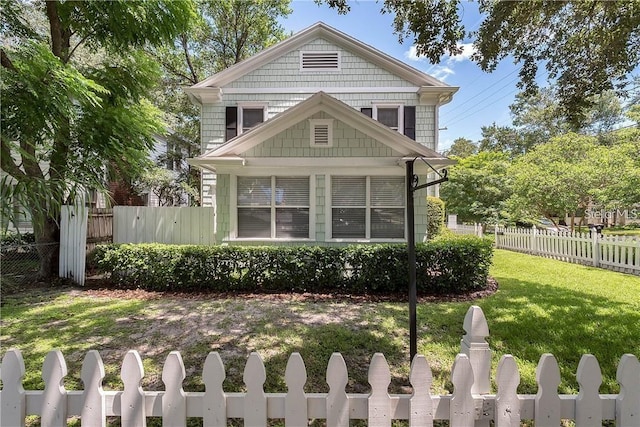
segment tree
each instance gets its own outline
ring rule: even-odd
[[[445,201],[448,212],[457,214],[462,221],[467,221],[487,223],[495,223],[506,218],[505,205],[506,201],[511,195],[511,185],[510,178],[507,173],[510,163],[510,159],[506,153],[498,152],[481,152],[475,155],[460,159],[457,164],[449,168],[449,180],[440,186],[440,196]]]
[[[640,2],[620,0],[616,1],[580,0],[556,1],[526,1],[520,2],[480,0],[480,12],[485,16],[478,31],[471,34],[477,53],[472,57],[484,71],[492,72],[501,60],[509,56],[522,65],[520,72],[520,85],[528,95],[537,91],[536,79],[539,63],[544,63],[549,79],[556,83],[560,103],[560,114],[576,127],[586,120],[585,110],[594,104],[593,96],[610,89],[622,89],[629,83],[628,75],[640,64]],[[395,14],[393,29],[401,41],[412,37],[418,53],[437,64],[444,54],[454,55],[461,52],[461,44],[468,35],[459,17],[464,11],[462,0],[440,0],[408,1],[385,0],[381,12]],[[331,6],[337,8],[340,13],[348,13],[348,0],[324,0]]]
[[[458,138],[454,140],[449,150],[444,153],[448,156],[454,156],[460,158],[464,158],[477,153],[478,147],[471,140],[464,138]]]
[[[152,134],[162,131],[160,112],[150,104],[146,97],[159,79],[157,64],[140,49],[146,45],[158,45],[171,40],[186,29],[195,15],[192,2],[161,0],[131,2],[123,0],[107,2],[88,1],[9,2],[3,1],[2,5],[12,12],[2,20],[2,105],[1,158],[3,199],[23,204],[31,215],[37,243],[54,243],[59,241],[58,225],[60,206],[93,189],[104,190],[108,172],[115,172],[124,176],[139,174],[148,163],[148,154],[153,142]],[[55,254],[42,252],[40,275],[45,278],[53,274]],[[46,22],[46,28],[39,27],[26,17],[31,12],[39,22]],[[11,213],[3,209],[3,215]]]
[[[516,157],[524,153],[530,149],[532,145],[532,141],[528,139],[520,132],[513,127],[498,126],[494,123],[490,126],[484,126],[481,128],[482,138],[479,142],[479,151],[490,151],[506,153],[512,158]]]
[[[249,57],[285,38],[287,34],[278,20],[291,14],[290,0],[210,0],[197,2],[199,19],[193,21],[191,27],[177,36],[173,43],[151,47],[147,50],[161,64],[163,71],[163,83],[157,90],[156,105],[165,112],[165,118],[172,130],[172,149],[166,155],[184,167],[177,178],[179,184],[194,188],[199,188],[199,172],[188,165],[184,159],[200,155],[200,144],[199,125],[200,113],[199,108],[192,104],[184,94],[183,88],[198,83],[203,79]]]
[[[556,216],[564,217],[565,213],[574,214],[579,210],[587,208],[591,202],[593,189],[602,188],[601,181],[606,171],[596,165],[600,149],[604,149],[594,137],[571,133],[553,138],[547,143],[538,146],[518,159],[510,170],[513,181],[513,195],[510,201],[510,208],[515,215],[533,218],[543,216],[552,220]]]

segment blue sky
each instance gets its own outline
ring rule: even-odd
[[[443,57],[440,64],[432,64],[426,59],[416,58],[411,39],[407,39],[401,45],[392,29],[393,15],[385,15],[380,12],[381,4],[371,0],[364,0],[357,2],[350,2],[351,10],[347,15],[339,15],[336,11],[323,4],[319,6],[311,0],[294,0],[291,4],[293,12],[283,24],[286,29],[295,33],[319,21],[323,22],[417,69],[433,76],[450,85],[461,87],[451,102],[440,108],[440,127],[447,130],[440,130],[440,141],[439,150],[447,149],[456,138],[462,137],[477,141],[481,138],[481,127],[495,123],[504,126],[512,124],[508,106],[512,103],[518,91],[517,86],[519,66],[508,60],[502,61],[493,73],[485,73],[468,58],[472,51],[471,40],[465,40],[464,53],[456,57]],[[481,21],[476,2],[464,2],[462,6],[463,23],[468,31],[477,29]]]

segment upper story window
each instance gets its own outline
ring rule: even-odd
[[[232,106],[226,107],[225,116],[226,129],[225,136],[225,140],[228,140],[247,131],[253,127],[265,121],[267,117],[267,103],[241,103],[236,106]]]
[[[339,51],[300,51],[300,71],[340,71],[340,63],[341,57]]]
[[[361,108],[361,112],[395,130],[414,140],[416,139],[415,133],[416,129],[416,106],[405,106],[401,104],[378,103],[374,103],[373,107],[367,107]]]
[[[313,147],[331,147],[333,144],[333,119],[309,119],[310,127],[310,139],[311,137],[310,145]]]

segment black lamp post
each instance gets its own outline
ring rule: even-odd
[[[407,210],[407,231],[409,278],[409,312],[410,334],[410,362],[417,353],[417,318],[416,314],[417,296],[417,284],[415,240],[414,194],[417,190],[448,181],[446,168],[440,172],[436,171],[423,157],[417,157],[406,161],[406,188]],[[414,174],[414,162],[420,159],[441,178],[419,185],[419,181],[418,176]]]

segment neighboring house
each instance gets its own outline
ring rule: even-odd
[[[435,168],[454,163],[436,152],[438,141],[438,110],[458,90],[322,23],[318,23],[246,60],[210,77],[187,89],[189,96],[201,106],[202,154],[189,162],[202,170],[202,205],[216,207],[216,241],[220,243],[299,243],[332,244],[362,242],[406,242],[405,162],[420,156]],[[416,241],[426,239],[426,189],[415,196]],[[430,169],[419,159],[414,164],[423,184]]]

